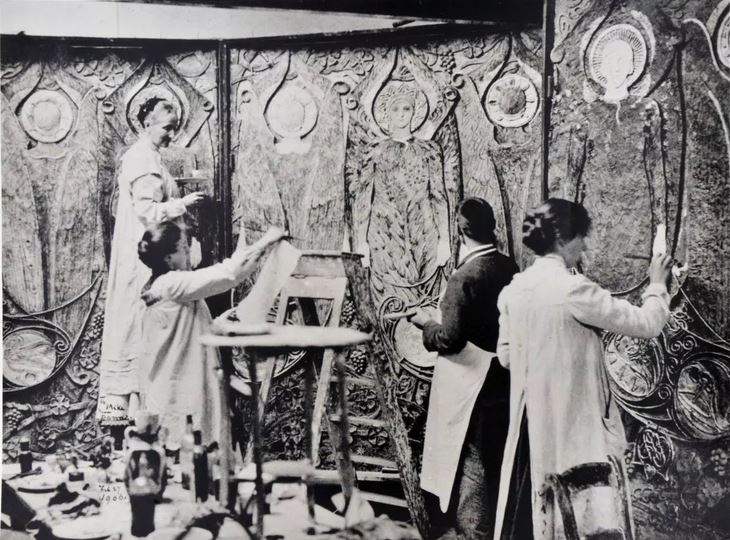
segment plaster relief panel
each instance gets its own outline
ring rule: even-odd
[[[558,14],[576,13],[575,24],[551,52],[556,89],[551,125],[550,194],[584,202],[594,220],[585,272],[617,295],[639,302],[657,226],[666,224],[668,249],[676,260],[669,291],[672,298],[670,322],[657,339],[645,340],[605,334],[606,365],[613,394],[627,413],[630,449],[626,456],[639,536],[650,538],[721,538],[730,532],[724,517],[730,497],[725,477],[730,430],[727,395],[730,390],[729,281],[727,252],[730,149],[728,118],[730,78],[722,53],[728,3],[665,0],[660,2],[637,1],[603,6],[592,2],[559,2]]]
[[[141,47],[125,47],[122,51],[64,45],[25,47],[23,41],[3,43],[1,98],[3,189],[3,378],[4,458],[16,458],[20,436],[30,436],[32,451],[38,454],[74,448],[84,457],[97,443],[101,434],[94,418],[98,396],[98,369],[104,305],[105,247],[109,243],[114,210],[112,191],[116,182],[116,158],[140,130],[133,110],[145,94],[157,92],[176,101],[186,121],[180,148],[191,149],[211,187],[215,156],[208,122],[215,97],[215,56],[209,51],[204,69],[193,73],[188,51],[169,57],[168,67],[185,60],[190,79],[175,73],[174,67],[155,71],[148,52]],[[204,88],[206,78],[208,97],[196,92],[196,88]],[[201,153],[198,144],[207,138],[208,144]]]

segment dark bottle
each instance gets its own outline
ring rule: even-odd
[[[18,455],[20,466],[20,473],[26,473],[32,471],[33,462],[33,458],[32,454],[30,450],[30,443],[28,439],[22,439],[20,442],[20,451]]]
[[[208,457],[206,449],[202,443],[202,435],[200,430],[194,430],[193,466],[194,474],[195,496],[195,501],[207,501],[208,495],[209,480],[208,467]]]
[[[194,446],[193,427],[193,419],[192,415],[187,415],[185,430],[180,445],[179,461],[180,465],[182,485],[183,489],[191,489],[191,484],[193,472],[193,450]]]

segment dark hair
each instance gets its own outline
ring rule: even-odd
[[[579,236],[586,236],[591,228],[591,220],[586,209],[581,204],[567,200],[555,198],[551,198],[538,208],[529,212],[525,218],[523,225],[522,242],[538,255],[544,255],[554,251],[559,240],[567,242]]]
[[[168,112],[174,112],[174,107],[168,102],[165,99],[157,97],[152,97],[146,101],[141,105],[137,115],[137,117],[141,125],[144,127],[146,118],[151,114],[159,103],[164,103],[163,108]]]
[[[176,252],[178,243],[182,235],[182,230],[178,225],[172,222],[163,222],[147,229],[138,244],[138,256],[141,261],[152,270],[153,275],[160,275],[165,273],[170,270],[164,259],[167,255]]]
[[[458,226],[462,233],[469,238],[481,243],[494,243],[496,239],[494,231],[496,223],[493,211],[491,207],[487,201],[481,198],[466,198],[459,205],[457,211]]]

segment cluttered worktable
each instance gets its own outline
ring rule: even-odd
[[[121,456],[103,475],[89,463],[79,462],[78,471],[84,473],[84,481],[69,482],[67,474],[52,471],[48,463],[38,461],[33,464],[34,470],[40,469],[40,474],[12,479],[21,471],[18,464],[2,464],[2,512],[12,520],[15,528],[24,528],[27,535],[20,538],[43,540],[131,540],[137,538],[130,533],[132,519],[129,499],[123,482],[116,476],[122,471]],[[385,538],[399,540],[419,538],[414,528],[390,520],[385,516],[368,515],[367,521],[345,531],[345,518],[319,505],[315,506],[315,518],[319,533],[312,535],[306,532],[311,524],[305,485],[275,484],[270,494],[270,509],[264,518],[267,539],[317,540],[353,538]],[[145,538],[149,540],[246,540],[249,536],[241,525],[212,497],[204,503],[192,501],[192,493],[174,481],[166,487],[161,502],[157,504],[155,514],[155,531]],[[250,498],[254,487],[252,483],[240,483],[239,488],[240,499]],[[64,490],[60,484],[65,484],[68,494],[61,498],[67,501],[51,505],[51,500]],[[0,536],[5,538],[6,529]]]
[[[137,538],[130,533],[132,519],[130,503],[124,483],[120,481],[122,468],[120,459],[102,474],[87,463],[79,463],[78,471],[84,473],[84,480],[69,482],[68,475],[55,471],[45,462],[34,462],[34,470],[41,470],[39,474],[13,479],[20,471],[19,464],[4,464],[2,469],[3,481],[3,513],[14,518],[21,517],[26,532],[37,539],[80,540],[100,540],[104,539],[125,540]],[[152,540],[175,540],[187,529],[184,540],[245,540],[248,536],[243,527],[212,497],[204,503],[193,501],[191,491],[183,489],[181,485],[173,482],[166,487],[161,502],[157,504],[154,517],[155,531],[145,538]],[[308,524],[306,493],[300,486],[286,485],[272,491],[270,512],[265,516],[268,538],[308,538],[314,540],[331,537],[344,524],[342,519],[321,507],[317,507],[317,520],[325,526],[327,533],[310,537],[304,532]],[[253,487],[241,484],[242,493]]]
[[[46,462],[36,462],[33,469],[37,474],[16,478],[20,470],[19,464],[3,464],[3,513],[12,516],[32,516],[25,526],[26,532],[39,538],[49,538],[83,540],[110,538],[125,539],[135,538],[130,532],[132,517],[129,497],[122,479],[124,467],[121,455],[104,471],[83,462],[78,463],[78,472],[84,474],[80,480],[69,481],[69,475]],[[162,500],[156,506],[154,519],[156,531],[146,538],[155,539],[174,538],[195,521],[206,516],[212,516],[207,520],[212,522],[216,514],[221,515],[218,538],[247,538],[241,526],[232,519],[221,519],[226,510],[213,497],[204,503],[194,501],[190,490],[184,490],[180,484],[172,483],[166,487]],[[184,538],[201,540],[214,537],[212,533],[197,529]]]

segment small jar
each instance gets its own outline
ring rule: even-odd
[[[20,473],[27,473],[31,471],[33,466],[33,457],[32,453],[30,449],[30,442],[27,438],[23,438],[20,442],[20,450],[18,455],[18,459],[20,464]]]

